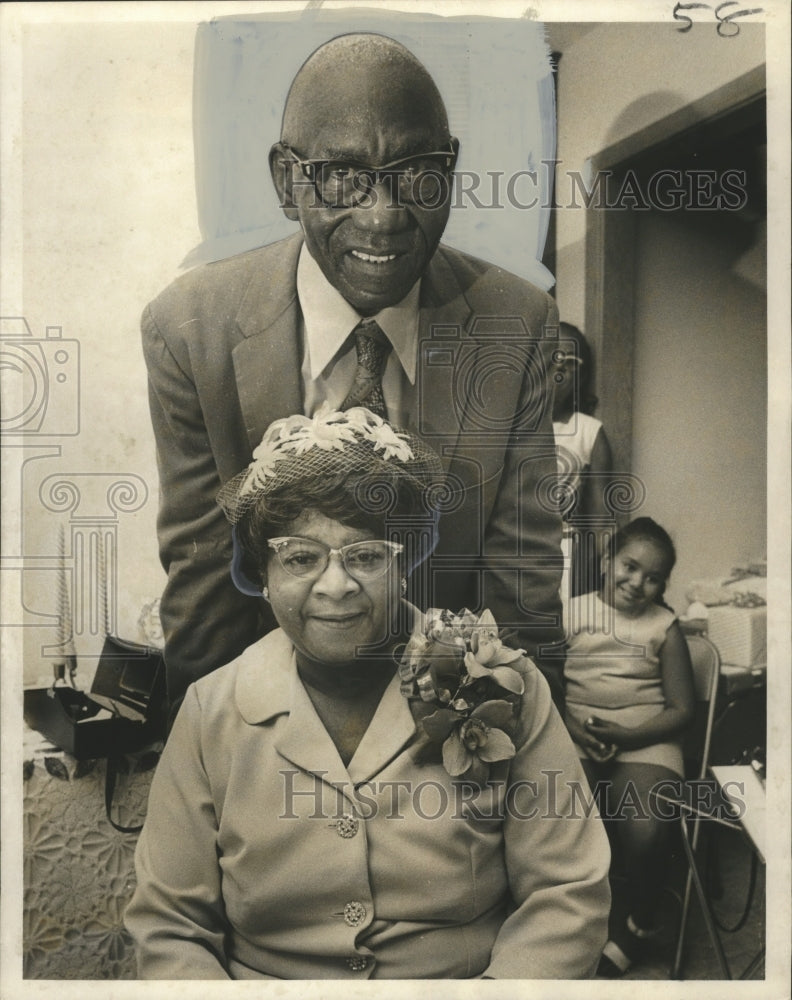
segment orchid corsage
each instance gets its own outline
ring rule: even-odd
[[[487,782],[491,764],[513,758],[516,752],[512,738],[524,688],[523,678],[514,665],[526,658],[524,651],[504,645],[493,615],[487,609],[479,617],[466,609],[458,614],[445,610],[431,609],[423,615],[405,647],[399,662],[402,694],[409,699],[424,743],[442,747],[442,764],[451,777],[481,785]]]

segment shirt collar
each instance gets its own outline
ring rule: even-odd
[[[312,379],[317,379],[339,351],[362,318],[328,281],[304,243],[297,266],[297,291],[305,327],[305,341]],[[388,338],[410,383],[415,384],[420,286],[419,279],[400,303],[382,310],[373,317]]]

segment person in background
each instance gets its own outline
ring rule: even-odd
[[[673,611],[663,603],[663,594],[677,555],[667,531],[647,516],[631,522],[616,534],[604,558],[600,591],[573,598],[569,606],[566,666],[566,722],[601,810],[621,850],[627,880],[627,919],[613,925],[598,970],[601,975],[614,977],[624,973],[656,930],[656,910],[665,875],[670,825],[652,802],[652,789],[663,782],[675,782],[684,777],[681,737],[693,719],[694,697],[692,670],[687,644]]]
[[[390,425],[364,407],[279,419],[267,432],[249,468],[224,486],[218,498],[239,542],[233,573],[239,585],[267,601],[280,627],[258,640],[230,663],[189,686],[153,780],[145,825],[136,850],[137,887],[124,919],[136,945],[139,975],[146,979],[542,979],[591,977],[606,937],[609,904],[607,835],[595,810],[581,811],[573,792],[585,787],[585,777],[542,673],[522,653],[502,646],[493,621],[468,614],[422,613],[402,598],[409,574],[436,542],[436,526],[418,534],[425,545],[409,544],[417,519],[427,520],[443,474],[441,460],[414,435]]]
[[[556,353],[550,370],[553,399],[552,416],[557,455],[559,488],[564,522],[562,549],[566,560],[561,588],[562,602],[596,588],[599,577],[599,560],[602,544],[611,514],[605,502],[612,465],[611,449],[602,423],[592,415],[597,403],[593,390],[593,358],[589,343],[577,327],[561,321],[559,337],[561,345]],[[576,530],[576,520],[581,530]]]
[[[440,454],[451,484],[445,515],[446,530],[426,574],[411,583],[413,599],[451,607],[489,608],[544,671],[560,703],[562,661],[537,652],[562,640],[559,586],[562,566],[560,516],[540,500],[537,485],[554,471],[544,355],[546,328],[558,325],[552,297],[517,276],[440,243],[449,216],[459,141],[451,134],[443,100],[426,68],[402,44],[379,34],[349,34],[332,39],[315,51],[298,71],[286,99],[281,134],[270,153],[270,172],[283,211],[299,231],[283,241],[196,268],[174,281],[143,311],[142,330],[160,483],[159,549],[168,578],[161,602],[169,701],[175,710],[189,683],[230,660],[276,624],[266,604],[236,591],[229,574],[232,551],[231,533],[213,499],[221,486],[245,468],[269,423],[294,413],[313,416],[325,402],[338,409],[360,404],[425,437]],[[503,355],[497,336],[499,316],[511,332],[517,323],[525,364],[510,368],[492,360]],[[488,410],[483,427],[461,393],[486,381]]]

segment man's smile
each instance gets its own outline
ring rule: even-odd
[[[363,251],[352,249],[351,254],[355,257],[364,261],[378,264],[385,263],[396,259],[398,255],[394,253],[383,255],[378,255],[367,253]]]

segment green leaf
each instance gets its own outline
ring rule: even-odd
[[[68,781],[69,777],[68,770],[62,760],[56,757],[46,756],[44,760],[46,770],[50,775],[59,779]]]
[[[489,776],[489,765],[477,757],[473,757],[470,765],[464,773],[464,781],[482,787],[487,783]]]
[[[96,759],[85,759],[77,762],[73,776],[76,779],[80,779],[91,774],[95,770],[98,763]]]

